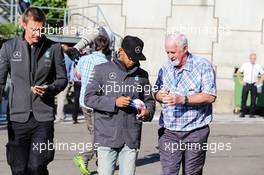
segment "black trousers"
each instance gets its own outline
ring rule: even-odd
[[[78,116],[79,112],[80,105],[79,101],[81,86],[81,82],[75,81],[74,84],[74,108],[72,117],[73,121],[77,121]]]
[[[246,112],[246,104],[249,91],[251,96],[250,115],[254,115],[256,106],[257,89],[257,87],[253,84],[249,84],[247,83],[244,87],[243,85],[242,95],[242,99],[241,106],[242,114],[245,114]]]
[[[8,142],[6,148],[7,161],[11,168],[12,175],[48,175],[49,173],[47,169],[47,165],[53,160],[54,156],[53,137],[54,139],[54,125],[53,121],[44,122],[40,122],[36,121],[32,113],[31,112],[29,120],[25,123],[21,123],[9,121],[8,124]]]

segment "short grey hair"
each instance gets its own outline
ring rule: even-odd
[[[175,33],[166,35],[165,42],[167,42],[169,40],[173,40],[175,42],[176,46],[177,46],[183,49],[184,47],[188,46],[188,41],[187,37],[183,34],[178,32]]]
[[[251,51],[250,56],[254,55],[257,56],[256,52],[252,52]]]

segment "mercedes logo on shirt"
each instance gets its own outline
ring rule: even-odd
[[[112,80],[116,79],[117,76],[115,72],[111,72],[110,74],[109,72],[109,78]]]
[[[13,57],[11,59],[12,61],[17,62],[21,62],[22,60],[22,55],[20,51],[14,51],[13,53]]]
[[[21,52],[19,51],[14,51],[13,53],[13,57],[17,59],[20,58],[21,58]]]

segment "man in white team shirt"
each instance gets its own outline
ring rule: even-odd
[[[237,72],[237,77],[239,81],[243,87],[242,93],[241,112],[240,117],[245,117],[246,109],[246,104],[249,91],[250,91],[251,95],[250,115],[251,118],[254,118],[254,114],[255,110],[257,93],[257,86],[262,84],[262,82],[264,79],[264,72],[262,66],[258,64],[256,64],[256,53],[251,53],[250,56],[250,62],[245,63],[241,66]],[[241,77],[241,73],[243,73],[243,80]],[[259,75],[261,75],[261,77],[259,80]]]

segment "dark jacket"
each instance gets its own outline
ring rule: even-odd
[[[137,66],[131,70],[127,70],[121,61],[116,60],[95,66],[93,77],[87,86],[84,102],[88,106],[94,109],[95,127],[95,143],[99,143],[100,146],[105,146],[115,148],[120,148],[125,144],[131,148],[140,148],[141,132],[142,126],[136,119],[137,111],[132,107],[120,108],[116,107],[115,102],[118,97],[123,96],[128,96],[134,99],[138,98],[144,101],[151,114],[149,121],[151,121],[155,111],[155,102],[152,95],[147,72]],[[137,90],[131,90],[136,87]]]
[[[64,56],[60,45],[48,39],[44,36],[36,46],[35,54],[33,56],[31,49],[23,36],[21,36],[4,43],[0,51],[0,93],[5,86],[7,75],[10,72],[11,82],[11,88],[9,101],[10,111],[10,121],[25,122],[28,120],[30,112],[32,111],[37,121],[50,121],[54,120],[54,96],[56,95],[65,88],[67,84],[66,69],[65,70]],[[31,87],[35,85],[44,85],[48,85],[47,93],[42,97],[32,94]],[[34,67],[30,66],[34,63]]]

